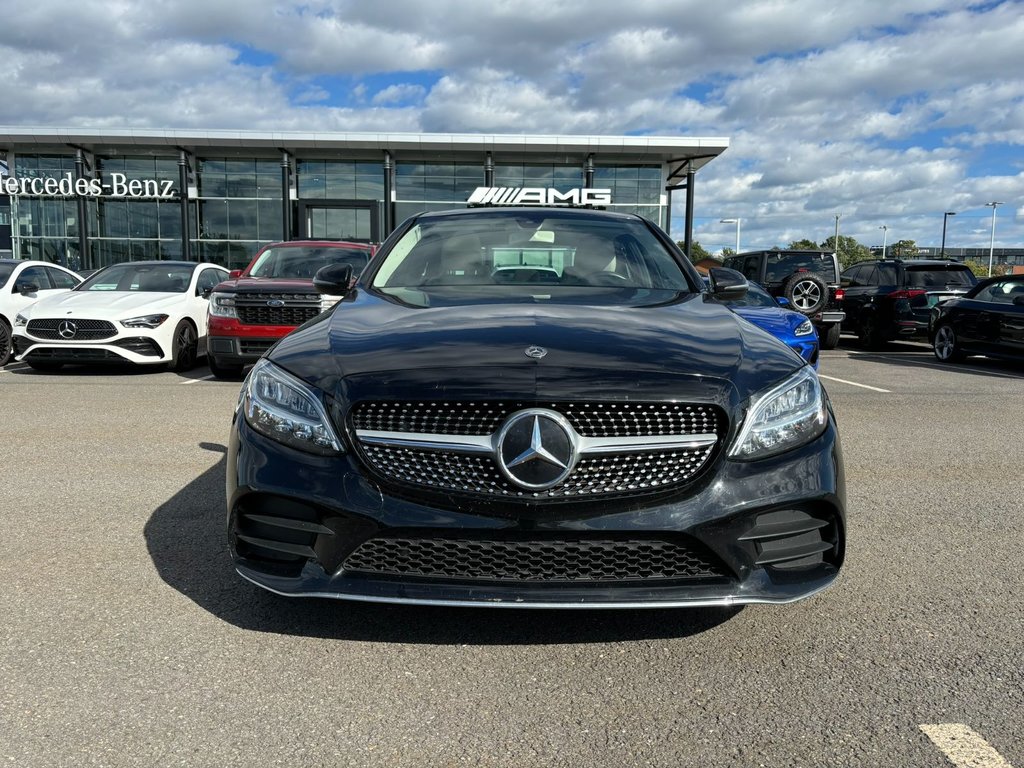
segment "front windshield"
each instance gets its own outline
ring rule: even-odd
[[[731,307],[772,307],[778,309],[780,306],[775,298],[774,298],[761,288],[753,283],[748,283],[748,288],[747,292],[743,297],[736,299],[730,299],[723,302]]]
[[[410,229],[389,252],[372,280],[372,288],[412,304],[422,306],[486,301],[626,304],[667,302],[679,293],[693,290],[675,258],[641,219],[590,216],[575,212],[515,210],[423,219]]]
[[[369,261],[369,254],[366,250],[351,248],[326,246],[306,247],[293,246],[285,247],[269,248],[261,254],[247,275],[251,277],[312,279],[318,270],[327,265],[339,263],[352,265],[353,275],[358,275]]]
[[[96,273],[80,285],[76,290],[83,291],[163,292],[168,293],[185,293],[188,289],[195,266],[180,264],[157,264],[123,263],[108,267]]]
[[[13,272],[16,265],[12,263],[0,263],[0,288],[4,285],[10,277]]]

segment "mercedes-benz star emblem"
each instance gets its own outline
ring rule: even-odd
[[[69,320],[63,320],[58,325],[57,329],[58,333],[62,338],[67,339],[74,338],[77,333],[78,328],[76,324]]]
[[[543,409],[527,409],[516,413],[508,418],[498,435],[498,463],[502,471],[509,480],[523,488],[535,491],[548,489],[564,481],[574,468],[578,458],[577,436],[568,420],[559,413]]]
[[[546,356],[548,350],[539,346],[533,345],[525,348],[525,354],[529,357],[537,359],[540,359]]]

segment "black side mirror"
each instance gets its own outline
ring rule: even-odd
[[[1021,295],[1014,297],[1013,302],[1014,305],[1024,307],[1024,295]]]
[[[746,295],[748,288],[747,279],[738,271],[726,268],[710,268],[708,272],[709,284],[712,296],[718,299],[726,300],[739,299]]]
[[[208,286],[210,287],[203,288],[199,293],[200,296],[205,299],[209,299],[209,298],[213,291],[213,286]]]
[[[313,285],[317,292],[329,295],[342,296],[348,293],[352,280],[352,265],[345,263],[337,263],[324,266],[317,271],[313,279]]]
[[[18,286],[19,291],[22,295],[26,295],[36,293],[40,290],[38,285],[34,283],[23,283]]]

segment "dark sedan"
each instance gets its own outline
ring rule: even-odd
[[[669,236],[640,216],[579,208],[476,208],[415,216],[395,231],[349,291],[350,268],[329,266],[317,274],[317,289],[347,293],[343,300],[278,343],[253,369],[243,386],[228,445],[227,524],[233,561],[242,577],[278,594],[403,603],[529,607],[622,607],[786,603],[817,593],[835,580],[844,559],[846,523],[843,460],[834,415],[815,372],[786,346],[738,317],[719,301],[743,295],[746,280],[731,270],[711,270],[709,290]]]
[[[982,355],[1020,361],[1024,361],[1024,274],[985,279],[962,297],[950,299],[933,308],[930,320],[930,338],[936,358],[945,362],[955,362],[969,355]]]

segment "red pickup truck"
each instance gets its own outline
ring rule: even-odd
[[[245,366],[253,363],[280,338],[328,308],[341,297],[320,296],[313,288],[312,278],[322,266],[337,263],[349,263],[357,277],[375,251],[376,246],[360,243],[337,241],[289,241],[270,244],[261,249],[245,269],[232,271],[228,280],[217,285],[210,297],[208,323],[208,364],[215,378],[239,379]]]

